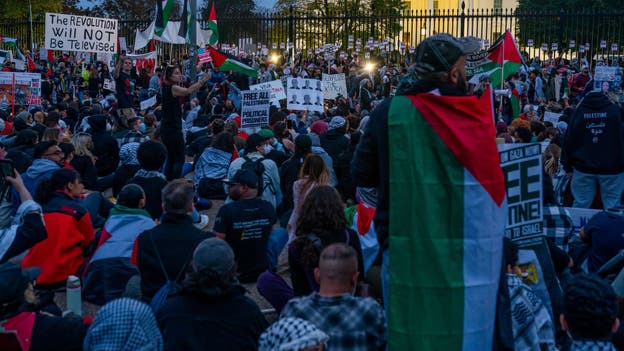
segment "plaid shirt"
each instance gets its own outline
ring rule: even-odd
[[[568,252],[568,246],[569,240],[574,236],[574,226],[569,211],[563,207],[557,206],[543,206],[543,213],[544,229],[547,237],[552,238],[557,246],[566,252]]]
[[[578,341],[574,341],[572,347],[571,345],[570,351],[615,351],[617,350],[611,342],[607,341],[599,341],[582,340]]]
[[[145,141],[149,140],[149,137],[148,137],[137,131],[133,130],[129,131],[121,137],[117,139],[118,144],[120,147],[128,143],[134,142],[140,144]]]
[[[281,318],[292,317],[304,319],[314,324],[320,329],[329,335],[328,350],[337,351],[353,351],[384,350],[387,343],[387,328],[383,309],[376,301],[370,298],[358,298],[346,293],[340,296],[324,297],[316,293],[312,294],[304,297],[291,299],[282,311]]]

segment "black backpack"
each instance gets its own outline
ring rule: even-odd
[[[262,162],[264,159],[264,157],[260,157],[260,158],[256,160],[252,160],[247,156],[243,156],[245,162],[242,164],[241,169],[249,170],[255,173],[259,180],[258,187],[257,186],[258,192],[258,197],[261,197],[264,189],[264,176],[265,168]]]

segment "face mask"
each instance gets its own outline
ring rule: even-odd
[[[269,153],[271,150],[272,152],[273,147],[271,145],[267,144],[264,147],[265,152],[264,153],[265,155]]]

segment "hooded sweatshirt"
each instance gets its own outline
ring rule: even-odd
[[[569,173],[573,168],[583,173],[608,175],[624,172],[624,114],[620,108],[609,100],[607,96],[599,92],[591,92],[581,102],[570,120],[563,145],[561,161],[565,170]]]

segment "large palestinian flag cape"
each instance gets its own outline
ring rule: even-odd
[[[496,146],[491,104],[486,97],[482,102],[475,96],[439,96],[431,94],[420,94],[411,96],[397,96],[392,99],[389,114],[390,216],[390,249],[389,350],[426,350],[488,350],[492,349],[497,290],[501,268],[503,231],[505,220],[505,186]],[[481,96],[490,97],[488,91]]]

